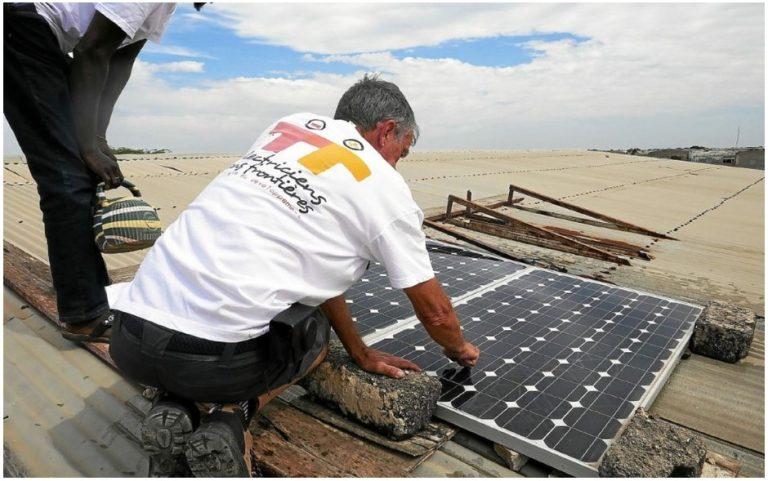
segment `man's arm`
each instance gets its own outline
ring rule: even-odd
[[[96,12],[86,32],[74,49],[74,59],[70,71],[69,82],[76,136],[81,155],[87,166],[91,170],[110,187],[118,186],[122,175],[116,162],[100,151],[97,144],[97,132],[99,121],[99,102],[108,77],[111,58],[126,37],[126,33],[100,13]]]
[[[479,350],[470,343],[465,341],[461,331],[460,324],[450,300],[435,277],[429,280],[409,288],[404,289],[412,304],[417,317],[434,340],[444,348],[445,355],[464,366],[474,366],[477,362],[479,355]]]
[[[135,60],[145,44],[147,40],[142,40],[118,49],[111,57],[109,68],[108,77],[101,95],[99,102],[97,132],[97,145],[103,153],[115,160],[106,140],[106,133],[116,103],[130,77]]]
[[[420,367],[410,361],[384,353],[366,346],[357,331],[348,309],[344,295],[340,295],[325,302],[321,307],[330,320],[331,325],[349,354],[360,367],[366,371],[385,375],[396,378],[401,378],[405,376],[404,369],[420,372]]]

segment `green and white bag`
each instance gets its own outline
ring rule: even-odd
[[[141,192],[130,182],[124,179],[121,185],[131,191],[134,197],[124,197],[107,200],[103,183],[99,184],[96,191],[97,199],[93,225],[96,243],[100,251],[104,253],[120,253],[140,250],[152,246],[162,233],[160,221],[156,210],[141,198]]]

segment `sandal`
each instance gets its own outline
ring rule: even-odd
[[[114,315],[110,310],[108,313],[88,323],[80,324],[66,324],[62,329],[62,336],[68,340],[78,342],[89,342],[110,343],[111,332],[107,333],[112,327]]]

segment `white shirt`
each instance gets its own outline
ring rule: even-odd
[[[35,3],[36,12],[43,17],[51,28],[59,43],[62,52],[71,53],[87,30],[96,11],[100,13],[119,27],[128,36],[121,46],[145,39],[155,42],[159,41],[172,14],[176,7],[175,3],[66,3]]]
[[[111,307],[143,318],[157,324],[201,338],[224,342],[237,342],[266,333],[270,319],[296,302],[314,306],[345,292],[362,275],[371,259],[383,263],[394,288],[408,288],[434,277],[421,228],[423,216],[403,178],[360,135],[352,123],[306,113],[285,117],[263,132],[246,156],[223,171],[207,186],[151,248],[131,284],[108,287]]]

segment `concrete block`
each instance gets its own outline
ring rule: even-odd
[[[494,444],[494,450],[504,461],[509,468],[518,473],[527,462],[529,458],[522,454],[505,447],[499,444]]]
[[[718,301],[711,301],[706,308],[695,325],[690,345],[691,350],[695,353],[719,360],[734,363],[748,355],[749,350],[756,327],[755,313],[749,309],[744,308]]]
[[[618,440],[609,449],[603,457],[598,470],[600,477],[700,477],[707,454],[707,450],[703,441],[691,431],[681,427],[647,415],[641,408],[636,413]]]
[[[344,414],[370,427],[392,439],[399,440],[409,437],[422,429],[434,413],[441,390],[440,381],[423,373],[408,373],[404,379],[396,379],[368,373],[359,368],[348,355],[340,342],[332,340],[326,360],[299,383],[311,394],[314,399],[339,410]]]

